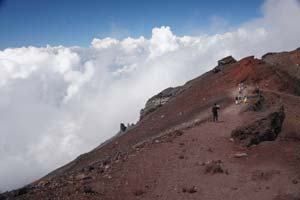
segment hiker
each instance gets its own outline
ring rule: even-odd
[[[243,102],[246,103],[247,103],[248,97],[246,96],[243,97]]]
[[[212,108],[213,118],[213,122],[218,122],[218,111],[220,108],[218,104],[217,106],[216,102]]]
[[[124,124],[125,123],[121,123],[120,126],[120,130],[121,132],[125,132],[127,128]]]
[[[257,85],[254,91],[254,92],[259,98],[261,96],[261,92],[259,86]]]
[[[235,98],[235,103],[236,105],[239,104],[239,97],[237,95]]]
[[[242,81],[240,84],[239,82],[239,93],[241,94],[242,93],[244,89],[244,85]]]

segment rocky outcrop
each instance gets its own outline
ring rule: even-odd
[[[262,60],[266,62],[267,62],[269,58],[275,55],[276,55],[276,53],[270,52],[268,53],[267,53],[262,56]]]
[[[283,106],[277,111],[273,112],[266,117],[256,121],[251,124],[244,127],[240,127],[234,130],[233,130],[231,135],[233,139],[237,142],[240,142],[247,146],[256,145],[264,141],[274,141],[277,137],[281,131],[283,122],[285,118],[285,114]]]
[[[216,66],[213,70],[214,73],[216,73],[220,71],[221,71],[221,66],[227,65],[228,64],[232,64],[237,62],[232,56],[228,56],[218,61],[218,66]]]
[[[228,56],[218,61],[218,66],[227,65],[228,64],[232,64],[237,62],[232,56]]]
[[[140,119],[142,119],[147,115],[153,112],[160,107],[166,103],[172,98],[178,94],[183,90],[181,86],[177,87],[174,87],[176,88],[171,87],[164,90],[158,94],[154,96],[148,100],[145,106],[140,112]]]
[[[248,103],[248,106],[245,107],[245,112],[250,111],[258,112],[259,111],[263,111],[266,107],[266,102],[264,97],[261,94],[257,95],[255,99],[254,100],[252,95],[252,101],[251,99]]]

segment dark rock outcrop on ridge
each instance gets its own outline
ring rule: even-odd
[[[270,114],[266,117],[258,120],[244,127],[240,127],[234,130],[233,130],[231,135],[234,140],[240,142],[244,143],[247,146],[256,145],[262,142],[267,141],[274,141],[277,137],[281,131],[282,129],[283,122],[285,118],[285,114],[283,106],[278,110]]]
[[[153,112],[158,108],[167,103],[170,99],[174,97],[182,91],[184,89],[180,86],[178,87],[174,87],[176,88],[171,87],[164,90],[158,94],[154,96],[148,100],[145,106],[140,112],[140,119],[142,119],[147,115]]]

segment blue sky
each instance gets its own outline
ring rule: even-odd
[[[92,39],[110,36],[118,38],[122,38],[130,36],[135,37],[142,35],[150,37],[152,28],[164,25],[170,26],[175,34],[180,35],[188,34],[211,33],[217,32],[235,27],[248,20],[256,17],[260,15],[260,8],[263,2],[262,0],[241,1],[237,0],[229,0],[225,1],[219,0],[151,0],[144,1],[140,0],[25,0],[0,0],[1,4],[0,13],[0,24],[1,30],[0,45],[0,49],[32,45],[36,46],[55,45],[60,45],[71,46],[75,45],[84,46],[89,46]]]

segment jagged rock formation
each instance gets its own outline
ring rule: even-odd
[[[267,141],[274,141],[278,136],[282,129],[283,122],[285,118],[285,115],[283,106],[277,111],[273,112],[266,117],[265,117],[254,122],[249,125],[237,128],[238,129],[233,130],[231,135],[234,140],[240,142],[244,143],[247,146],[256,145],[262,142]]]
[[[213,70],[214,73],[217,73],[222,70],[221,69],[222,66],[232,64],[237,62],[232,56],[228,56],[218,61],[218,64]]]
[[[176,88],[171,87],[164,90],[158,94],[154,96],[148,100],[145,106],[140,112],[140,119],[142,119],[147,115],[153,112],[158,108],[167,103],[170,99],[174,97],[182,91],[182,87],[174,87]]]
[[[226,57],[218,61],[218,66],[220,66],[236,63],[237,61],[231,56],[227,56],[229,57]]]

